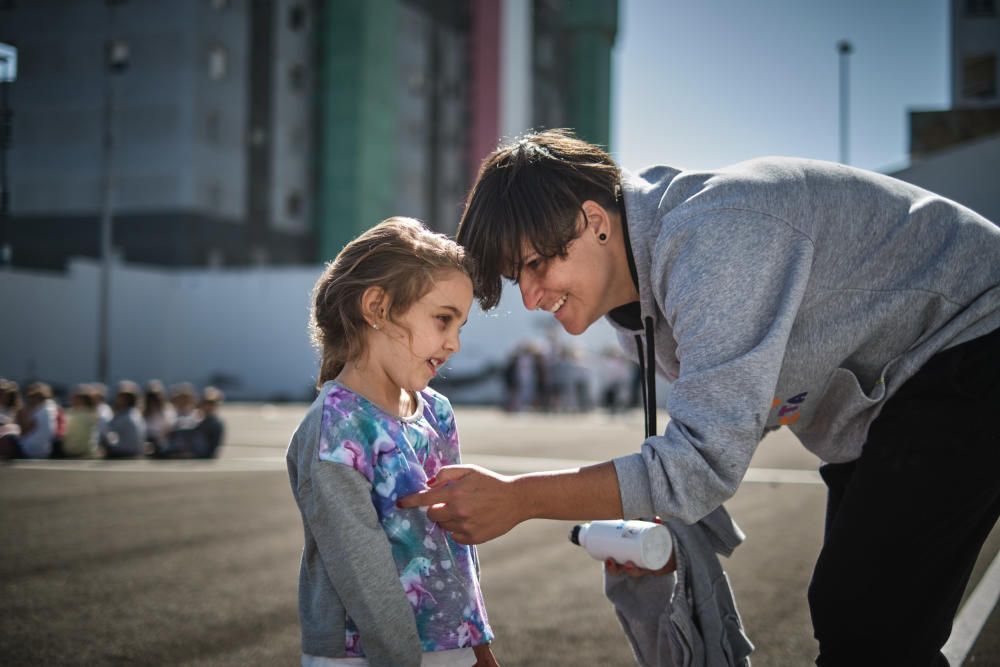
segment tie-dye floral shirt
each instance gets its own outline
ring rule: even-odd
[[[404,591],[414,611],[418,632],[425,652],[473,646],[489,642],[493,639],[479,585],[475,555],[471,547],[457,543],[421,510],[400,510],[394,505],[397,499],[426,488],[427,480],[436,475],[442,466],[460,462],[458,437],[451,405],[445,397],[429,388],[418,393],[419,407],[412,417],[402,418],[391,415],[363,397],[337,383],[329,392],[324,406],[319,455],[321,460],[344,464],[355,469],[371,483],[371,498],[390,545]],[[363,640],[352,620],[347,618],[347,656],[363,657]]]

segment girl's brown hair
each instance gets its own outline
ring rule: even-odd
[[[361,358],[365,354],[368,323],[362,311],[362,296],[369,287],[381,288],[386,298],[385,318],[392,323],[431,290],[437,274],[448,269],[470,274],[465,253],[461,246],[445,236],[431,231],[414,218],[393,217],[383,221],[347,244],[334,260],[328,264],[313,290],[309,329],[313,344],[321,354],[321,367],[317,386],[337,377],[347,362]]]
[[[565,256],[570,242],[579,236],[577,217],[584,201],[592,200],[612,212],[620,212],[620,170],[608,153],[598,146],[579,139],[568,130],[554,129],[525,135],[497,149],[483,161],[475,183],[468,196],[456,238],[475,262],[473,277],[475,295],[484,311],[497,305],[501,295],[503,275],[517,279],[522,263],[522,243],[527,242],[543,257]]]

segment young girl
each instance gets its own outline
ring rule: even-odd
[[[302,666],[365,665],[418,666],[497,665],[489,647],[492,636],[478,581],[478,563],[474,549],[456,542],[422,511],[397,509],[396,499],[425,488],[442,466],[460,462],[459,447],[453,412],[447,399],[426,385],[459,346],[459,333],[471,307],[472,289],[461,247],[410,218],[389,218],[348,244],[326,269],[314,288],[310,327],[315,345],[321,350],[320,393],[293,436],[286,455],[291,486],[304,523],[305,543],[300,566],[299,607],[302,635]]]

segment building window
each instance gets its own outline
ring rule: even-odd
[[[220,211],[223,205],[223,190],[221,185],[215,180],[205,184],[204,197],[204,202],[208,209],[216,213]]]
[[[995,0],[965,0],[965,15],[969,18],[987,18],[996,16],[996,9]]]
[[[295,64],[290,67],[288,71],[289,82],[292,90],[297,93],[303,92],[306,86],[307,77],[306,68],[300,64]]]
[[[218,145],[221,141],[221,121],[219,113],[214,110],[207,112],[205,117],[204,132],[206,142],[213,145]]]
[[[302,195],[297,191],[293,191],[286,196],[285,206],[288,217],[294,219],[300,217],[302,213],[303,203]]]
[[[220,80],[224,78],[228,71],[228,53],[225,47],[221,45],[214,45],[209,49],[207,67],[209,77],[213,80]]]
[[[293,31],[299,31],[305,26],[307,18],[307,13],[305,7],[302,5],[296,5],[289,9],[288,17],[289,28]]]
[[[962,80],[962,96],[967,99],[984,100],[989,100],[997,98],[997,55],[992,53],[967,56],[963,59]]]
[[[296,155],[301,155],[305,152],[307,144],[307,137],[305,128],[301,126],[294,126],[289,132],[288,139],[290,150]]]

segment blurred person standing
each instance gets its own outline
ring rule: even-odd
[[[602,353],[603,387],[601,393],[603,406],[609,414],[614,415],[624,410],[627,405],[631,407],[628,402],[629,386],[634,374],[633,368],[635,364],[630,361],[619,348],[611,346],[604,349]]]
[[[51,386],[43,382],[34,382],[27,387],[25,393],[25,405],[19,412],[17,420],[21,433],[18,444],[18,456],[24,458],[48,458],[52,455],[53,445],[57,430],[58,406],[52,398]]]
[[[144,450],[145,436],[145,423],[139,407],[141,390],[135,382],[123,380],[118,385],[113,408],[114,414],[100,443],[106,458],[129,458],[142,455]]]
[[[66,457],[87,457],[95,455],[97,451],[99,432],[99,418],[97,410],[97,397],[92,386],[83,384],[77,386],[71,395],[70,406],[66,413],[66,430],[63,440],[62,455]]]
[[[593,407],[592,370],[585,352],[580,345],[570,345],[565,348],[564,355],[569,365],[570,371],[570,392],[575,402],[576,412],[589,412]]]

